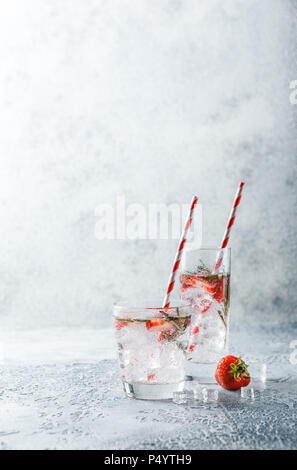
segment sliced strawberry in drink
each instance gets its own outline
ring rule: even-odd
[[[168,340],[168,339],[172,333],[173,332],[173,328],[167,328],[167,329],[160,333],[159,338],[158,336],[158,341],[160,342]]]
[[[196,335],[199,331],[199,327],[197,325],[193,328],[192,333],[192,335]]]
[[[217,282],[211,281],[213,282],[209,282],[205,283],[206,282],[200,283],[200,287],[206,292],[210,294],[215,294],[215,293],[217,289]]]
[[[148,330],[154,327],[161,327],[165,325],[165,321],[161,319],[155,318],[154,318],[151,320],[146,321],[146,327]]]
[[[211,305],[210,303],[209,305],[207,305],[200,310],[201,315],[202,314],[206,313],[209,309]]]
[[[192,352],[194,351],[195,347],[195,345],[193,344],[189,346],[189,351]]]
[[[162,333],[161,332],[158,338],[158,341],[161,342],[166,340],[167,339],[166,334],[166,332]]]
[[[188,289],[192,287],[192,286],[186,284],[182,284],[180,288],[180,291],[183,292],[187,291]]]
[[[199,313],[202,314],[206,313],[208,311],[212,304],[212,301],[208,299],[202,299],[199,306]]]
[[[119,320],[115,320],[114,323],[114,325],[116,329],[120,329],[128,325],[130,323],[128,322],[121,321]]]
[[[158,341],[161,342],[166,340],[166,337],[164,333],[160,333],[159,338],[158,336]]]
[[[224,278],[218,278],[216,279],[208,280],[204,280],[200,285],[201,288],[206,292],[212,295],[217,302],[222,302],[224,294],[224,284],[225,286]]]
[[[148,381],[156,379],[155,378],[155,373],[151,373],[153,374],[149,374],[148,373],[147,378]]]
[[[218,280],[217,287],[216,291],[214,295],[214,299],[219,303],[221,303],[223,299],[224,295],[224,278],[222,278]]]
[[[191,276],[181,274],[180,279],[181,284],[183,284],[183,286],[194,287],[198,286],[199,284],[199,276],[193,275],[189,275]]]

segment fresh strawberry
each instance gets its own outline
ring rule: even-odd
[[[120,329],[128,325],[128,322],[121,321],[119,320],[115,320],[114,323],[114,325],[116,329]]]
[[[248,370],[248,365],[240,358],[233,356],[229,355],[224,357],[219,361],[215,374],[215,378],[218,384],[224,388],[230,390],[236,390],[242,387],[247,386],[250,382],[250,376]]]
[[[189,346],[189,351],[192,352],[194,351],[195,347],[195,345],[193,344]]]

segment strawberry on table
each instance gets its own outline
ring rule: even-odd
[[[223,357],[219,362],[215,374],[215,378],[218,384],[224,388],[228,390],[236,390],[243,387],[247,386],[250,382],[250,375],[248,371],[248,365],[240,358],[230,355]]]

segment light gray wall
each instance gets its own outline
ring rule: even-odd
[[[285,0],[37,0],[12,0],[0,3],[0,147],[1,169],[0,200],[1,219],[0,270],[0,308],[2,326],[29,327],[53,325],[107,325],[113,302],[123,296],[155,296],[164,291],[176,245],[174,240],[98,241],[93,234],[96,221],[94,210],[99,203],[115,203],[117,195],[124,195],[128,203],[187,203],[196,192],[203,203],[204,244],[217,244],[221,237],[237,183],[242,178],[247,184],[232,238],[233,258],[233,282],[232,315],[234,320],[295,320],[297,299],[296,288],[296,133],[297,109],[289,101],[289,81],[297,79],[296,56],[297,44],[296,24],[297,2]]]

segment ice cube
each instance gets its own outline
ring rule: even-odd
[[[255,398],[254,388],[252,387],[242,387],[241,390],[241,398],[245,399],[249,399],[254,400]]]
[[[202,394],[203,400],[206,404],[207,403],[217,402],[219,397],[217,386],[208,386],[202,388]]]
[[[202,387],[200,383],[194,380],[193,381],[185,383],[185,391],[189,394],[187,395],[192,396],[192,398],[196,400],[201,398],[202,396]]]
[[[188,394],[184,391],[178,391],[173,393],[173,402],[177,404],[186,404],[188,401]]]

